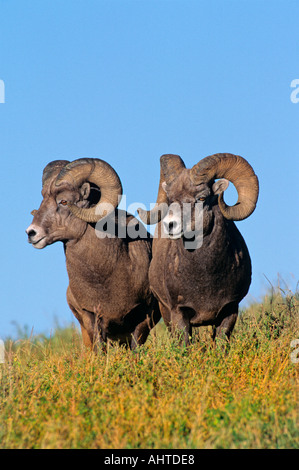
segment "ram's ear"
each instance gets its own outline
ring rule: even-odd
[[[81,197],[82,195],[83,200],[85,200],[89,197],[90,191],[90,184],[88,182],[84,182],[86,183],[83,183],[80,189]]]
[[[218,180],[213,184],[212,188],[214,195],[218,195],[222,193],[228,188],[229,182],[228,180],[223,178]]]

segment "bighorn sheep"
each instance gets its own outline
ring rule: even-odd
[[[157,227],[153,244],[153,259],[149,270],[150,287],[158,300],[163,319],[171,331],[179,330],[183,332],[183,340],[187,345],[192,334],[192,326],[213,325],[213,338],[224,333],[228,339],[237,319],[239,303],[247,293],[251,282],[251,262],[248,250],[244,240],[233,221],[242,220],[249,216],[255,209],[259,190],[258,180],[252,168],[246,160],[241,157],[230,154],[216,154],[200,160],[192,169],[186,169],[183,160],[178,155],[163,155],[160,160],[161,166],[160,182],[156,206],[150,211],[138,210],[141,219],[147,224],[160,222]],[[223,193],[231,180],[238,192],[238,202],[233,206],[227,206],[223,199]],[[186,249],[186,227],[196,235],[196,230],[202,234],[201,245],[194,249]],[[180,209],[185,204],[191,205],[190,220],[183,221]],[[195,222],[195,210],[199,210],[200,222],[197,228]]]
[[[148,272],[152,251],[152,239],[144,228],[144,236],[133,239],[128,236],[126,227],[138,224],[138,220],[126,212],[117,209],[122,192],[122,185],[116,172],[109,164],[99,159],[83,158],[70,162],[61,159],[50,163],[43,170],[42,185],[43,199],[39,209],[32,211],[33,221],[26,231],[29,243],[40,249],[58,241],[63,241],[69,280],[67,292],[67,300],[70,308],[80,324],[84,344],[92,348],[98,341],[105,342],[110,339],[126,343],[132,348],[145,342],[151,329],[160,319],[159,305],[149,290]],[[105,236],[101,230],[109,216],[114,222],[116,235],[121,231],[126,234],[123,238]],[[97,223],[101,218],[101,228]]]

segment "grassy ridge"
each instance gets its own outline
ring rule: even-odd
[[[189,349],[180,348],[177,340],[170,338],[161,322],[147,343],[134,353],[116,345],[109,347],[107,354],[100,352],[97,356],[83,349],[78,331],[74,328],[58,329],[52,339],[34,338],[6,343],[6,362],[0,366],[0,448],[7,448],[182,448],[296,448],[299,444],[298,421],[298,365],[290,360],[290,341],[299,337],[298,300],[296,296],[276,294],[265,298],[261,304],[254,305],[241,314],[229,345],[220,341],[212,346],[209,329],[199,328]]]

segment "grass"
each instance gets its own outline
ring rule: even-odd
[[[262,302],[251,306],[240,315],[230,343],[219,342],[213,346],[208,328],[197,329],[192,345],[187,348],[180,347],[178,341],[169,337],[163,323],[159,323],[146,344],[133,353],[118,345],[110,346],[107,353],[93,354],[83,348],[80,335],[74,327],[57,329],[52,338],[38,337],[7,341],[5,363],[0,365],[0,448],[57,448],[153,449],[238,448],[298,448],[299,441],[298,420],[298,365],[290,360],[291,341],[299,337],[298,296],[277,291],[264,298]]]

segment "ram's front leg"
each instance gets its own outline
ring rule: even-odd
[[[80,325],[82,335],[83,343],[85,346],[91,349],[92,348],[93,340],[93,336],[92,332],[88,329],[86,324],[84,324],[84,319],[82,313],[79,308],[75,298],[74,297],[69,286],[68,285],[67,293],[66,298],[67,296],[67,301],[70,308],[75,317],[78,321]]]
[[[180,344],[185,344],[187,347],[190,343],[190,339],[192,332],[192,328],[189,319],[188,315],[184,308],[180,307],[176,307],[175,309],[171,310],[171,321],[170,326],[172,335],[179,335]]]
[[[101,347],[104,352],[106,352],[107,341],[109,341],[107,337],[109,325],[109,321],[105,320],[102,310],[100,305],[97,306],[95,313],[95,319],[96,317],[94,328],[94,348],[96,351],[98,347]]]

